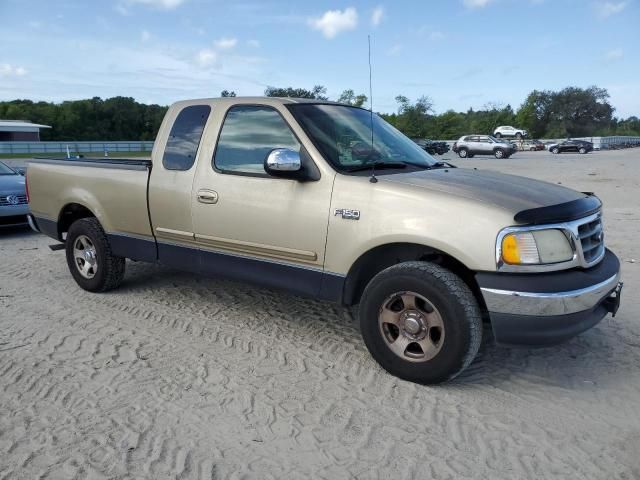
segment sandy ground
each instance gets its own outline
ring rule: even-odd
[[[153,478],[211,478],[442,479],[477,478],[640,479],[640,255],[640,154],[639,150],[554,157],[546,152],[522,153],[509,160],[476,159],[463,161],[446,154],[456,164],[523,174],[598,193],[605,203],[607,244],[623,259],[625,293],[619,315],[564,345],[543,349],[511,349],[494,346],[488,329],[479,355],[465,374],[446,386],[425,387],[401,381],[383,372],[366,353],[354,319],[343,308],[234,283],[203,278],[157,266],[131,263],[122,289],[102,296],[80,291],[68,273],[63,253],[48,250],[49,239],[21,229],[0,233],[0,478]]]

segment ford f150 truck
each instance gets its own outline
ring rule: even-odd
[[[235,97],[177,102],[169,109],[156,139],[150,161],[114,159],[34,160],[26,172],[32,226],[64,244],[70,273],[81,288],[97,293],[115,288],[123,281],[126,259],[159,263],[202,274],[219,275],[357,307],[362,335],[371,355],[390,373],[418,383],[437,383],[453,378],[472,362],[481,342],[483,318],[491,322],[496,342],[508,344],[548,344],[567,339],[589,328],[620,306],[619,259],[605,247],[600,199],[590,193],[580,193],[561,186],[510,175],[460,168],[438,161],[372,112],[355,107],[316,100]]]

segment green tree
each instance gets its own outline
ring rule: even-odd
[[[362,107],[368,100],[368,98],[365,94],[356,95],[352,89],[348,89],[343,91],[337,101],[340,103],[343,103],[358,107]]]
[[[222,91],[220,95],[222,97],[236,97],[236,95],[235,91],[229,91],[225,89],[225,90]]]
[[[278,97],[305,98],[323,100],[328,100],[326,93],[326,89],[324,86],[316,85],[310,90],[302,88],[284,87],[285,88],[275,87],[267,87],[264,92],[265,96],[272,97]]]

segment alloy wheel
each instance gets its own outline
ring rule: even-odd
[[[404,360],[417,363],[429,361],[439,353],[444,342],[445,334],[444,322],[437,308],[427,299],[423,296],[414,292],[407,291],[394,293],[384,301],[379,312],[378,321],[381,334],[388,348],[396,355]]]

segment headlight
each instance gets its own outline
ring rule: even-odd
[[[574,250],[566,235],[560,229],[542,229],[538,230],[509,232],[501,236],[498,261],[510,265],[540,265],[551,264],[569,261],[574,258]]]

